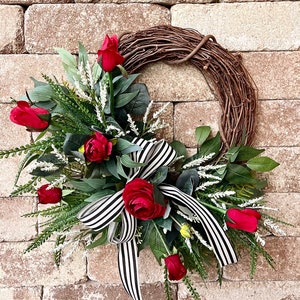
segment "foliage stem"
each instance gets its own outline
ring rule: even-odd
[[[168,255],[168,256],[172,254],[171,253],[166,243],[165,242],[164,238],[162,237],[161,233],[158,228],[155,222],[152,220],[154,226],[158,234],[158,235],[160,238],[165,248]]]
[[[114,99],[114,95],[113,82],[112,73],[110,72],[108,72],[108,78],[110,93],[110,112],[112,117],[114,118],[115,116],[115,109],[114,111],[115,106]]]

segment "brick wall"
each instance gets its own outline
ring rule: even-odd
[[[6,149],[29,142],[30,137],[23,129],[10,123],[8,117],[11,108],[10,97],[17,97],[33,86],[29,77],[41,78],[41,72],[62,77],[63,73],[59,59],[54,51],[53,47],[63,47],[71,51],[76,51],[77,41],[81,41],[94,54],[101,44],[103,35],[137,30],[160,24],[169,24],[196,29],[204,34],[213,34],[221,45],[232,51],[239,51],[259,90],[258,127],[255,144],[266,149],[266,153],[282,164],[268,175],[269,185],[266,196],[271,204],[280,208],[279,216],[293,223],[295,227],[286,227],[287,237],[267,237],[267,249],[277,261],[277,271],[272,270],[262,261],[253,280],[249,280],[247,258],[241,258],[239,264],[225,268],[223,285],[220,290],[213,271],[206,286],[198,279],[197,286],[203,299],[252,299],[259,300],[300,299],[300,183],[299,179],[300,157],[300,1],[226,0],[221,1],[205,0],[47,0],[0,0],[0,111],[1,149]],[[8,198],[20,158],[16,157],[0,162],[0,299],[29,300],[128,299],[119,280],[116,263],[116,248],[108,246],[85,253],[80,248],[58,268],[53,265],[50,250],[52,240],[39,249],[24,255],[23,250],[39,229],[37,220],[19,217],[36,208],[36,199],[29,197]],[[177,138],[193,148],[193,130],[196,125],[206,124],[217,130],[218,118],[218,104],[201,74],[189,65],[172,67],[160,63],[146,67],[141,80],[147,83],[152,97],[157,102],[172,101],[173,105],[165,115],[172,125],[166,133],[168,139]],[[143,252],[140,265],[142,288],[145,300],[163,299],[162,275],[158,275],[157,264],[148,252]],[[176,287],[174,299],[189,300],[184,285],[179,283]]]

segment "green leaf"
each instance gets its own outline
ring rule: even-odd
[[[123,177],[127,179],[128,179],[128,175],[126,173],[120,160],[120,158],[121,157],[117,156],[117,173]]]
[[[127,154],[133,152],[142,150],[141,149],[141,147],[137,145],[132,143],[127,140],[120,138],[118,138],[116,146],[117,147],[115,148],[123,154]]]
[[[106,165],[107,169],[112,175],[118,179],[120,179],[119,175],[120,173],[120,172],[115,161],[113,159],[109,159],[111,160],[106,161]]]
[[[73,151],[78,151],[78,149],[82,146],[89,136],[89,135],[67,133],[66,136],[63,147],[63,150],[65,154],[73,154]]]
[[[129,93],[125,93],[117,95],[115,99],[115,106],[116,108],[120,108],[126,105],[131,101],[138,95],[139,91],[134,91],[136,92]]]
[[[231,147],[226,153],[225,156],[228,161],[233,162],[235,161],[239,153],[241,147],[239,146],[235,146]]]
[[[247,161],[250,159],[255,157],[261,153],[264,152],[264,149],[257,149],[249,146],[243,145],[239,147],[241,148],[240,149],[236,158],[236,161]]]
[[[234,164],[230,164],[227,169],[227,172],[225,178],[229,183],[234,184],[254,184],[258,181],[257,180],[253,178],[251,172],[246,168],[240,165]]]
[[[77,64],[76,59],[70,52],[62,48],[55,48],[55,49],[61,58],[64,64],[65,63],[67,65],[72,66],[76,68]]]
[[[140,74],[131,74],[127,76],[129,77],[127,78],[126,78],[122,75],[115,77],[113,81],[114,81],[114,94],[115,96],[119,94],[120,93],[124,93],[130,86],[133,82],[139,75]]]
[[[93,80],[94,82],[98,82],[98,81],[100,78],[102,73],[102,69],[98,63],[95,63],[92,68],[92,74]]]
[[[107,237],[108,229],[107,227],[103,229],[101,233],[101,237],[95,240],[90,244],[86,247],[86,249],[90,249],[94,248],[98,246],[105,245],[107,242]]]
[[[79,42],[78,44],[79,52],[79,58],[78,60],[80,64],[82,62],[85,67],[88,61],[88,55],[86,50],[82,43]]]
[[[154,220],[156,224],[162,228],[167,230],[170,231],[172,230],[173,220],[170,218],[165,218],[167,219],[162,218],[158,218]]]
[[[214,137],[210,139],[205,141],[200,148],[198,153],[198,157],[204,156],[213,153],[215,153],[216,156],[219,153],[221,145],[221,140],[220,135],[218,132],[217,135]]]
[[[176,151],[178,157],[183,156],[185,159],[187,156],[187,151],[185,145],[179,141],[175,140],[170,143],[170,144],[172,148]]]
[[[200,126],[196,128],[195,132],[196,140],[198,145],[202,145],[205,142],[209,136],[211,132],[211,128],[208,126]]]
[[[90,193],[95,191],[96,190],[101,190],[104,185],[105,185],[106,181],[105,179],[93,178],[84,178],[80,180],[70,180],[70,183],[77,189],[84,192]]]
[[[165,197],[162,193],[158,188],[157,185],[153,185],[154,201],[162,206],[166,206]]]
[[[265,156],[260,156],[262,157],[256,157],[249,160],[246,164],[250,169],[255,171],[262,172],[267,172],[272,170],[278,166],[280,164],[270,158]]]
[[[130,155],[125,154],[120,157],[120,161],[125,167],[132,168],[144,166],[146,165],[143,163],[139,163],[132,160],[129,156]]]
[[[151,179],[151,183],[155,185],[158,185],[162,183],[166,178],[168,174],[168,167],[166,166],[161,166],[156,172],[154,176]]]
[[[167,256],[167,251],[166,253],[165,245],[166,241],[163,241],[164,237],[157,227],[155,225],[153,229],[151,232],[149,239],[150,248],[155,257],[159,264],[160,266],[161,264],[161,259]]]
[[[176,187],[182,191],[189,195],[192,195],[193,192],[196,187],[198,186],[199,182],[199,176],[196,170],[195,169],[191,169],[189,170],[185,170],[181,173],[176,182]]]
[[[83,200],[86,202],[92,202],[102,198],[109,195],[113,194],[116,191],[109,189],[102,189],[104,190],[97,191],[97,192],[93,194],[89,197]]]
[[[134,92],[138,91],[138,93],[136,97],[130,102],[125,106],[126,111],[132,115],[141,115],[145,113],[150,102],[150,96],[148,92],[147,86],[144,84],[134,84],[129,87],[127,91],[130,92]]]

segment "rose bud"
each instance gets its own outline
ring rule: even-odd
[[[129,213],[138,219],[143,220],[148,220],[156,218],[163,216],[166,210],[166,207],[161,205],[154,200],[154,186],[147,181],[140,178],[136,178],[126,184],[125,189],[124,187],[123,197],[125,208]]]
[[[55,187],[48,189],[49,185],[50,184],[45,184],[41,186],[37,191],[39,202],[39,203],[44,204],[54,204],[60,202],[60,201],[62,197],[62,191],[60,188],[56,187]]]
[[[19,125],[26,126],[28,131],[42,131],[48,127],[49,123],[45,118],[50,117],[50,114],[48,110],[42,108],[32,107],[31,107],[29,103],[25,101],[18,101],[17,103],[17,107],[13,108],[11,111],[10,116],[10,120],[14,123]],[[42,114],[45,117],[41,118]]]
[[[112,142],[109,141],[104,135],[99,132],[95,132],[84,144],[83,149],[84,147],[84,155],[87,161],[90,162],[95,162],[100,163],[104,160],[108,160],[109,157],[112,151]]]
[[[169,256],[164,259],[166,267],[167,267],[168,271],[168,276],[169,280],[173,281],[177,281],[180,280],[186,275],[187,271],[183,264],[182,263],[178,254],[174,254]]]
[[[255,210],[251,209],[239,209],[231,208],[227,210],[227,216],[229,219],[226,223],[229,227],[249,232],[255,232],[257,229],[258,222],[261,217],[261,214]]]
[[[111,72],[117,65],[121,65],[124,61],[124,57],[119,54],[118,49],[118,40],[116,35],[109,37],[107,34],[100,50],[98,50],[98,56],[97,60],[98,62],[101,60],[102,69],[107,72]]]

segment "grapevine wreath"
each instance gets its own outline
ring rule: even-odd
[[[138,261],[139,252],[146,248],[151,250],[159,265],[164,265],[165,299],[172,299],[171,284],[183,280],[194,299],[201,298],[189,277],[190,272],[197,272],[203,280],[207,278],[207,267],[214,259],[218,265],[218,273],[221,281],[223,266],[237,262],[237,252],[246,249],[250,256],[250,276],[254,274],[259,253],[274,267],[273,259],[264,249],[265,241],[262,234],[275,232],[284,234],[276,223],[281,222],[268,214],[269,209],[262,196],[266,182],[256,176],[256,172],[265,172],[273,169],[279,164],[267,156],[261,156],[262,150],[251,146],[254,135],[257,94],[253,81],[242,64],[240,56],[229,52],[218,44],[213,36],[204,36],[196,31],[169,26],[158,26],[134,33],[123,34],[118,41],[117,36],[106,36],[94,65],[90,64],[87,50],[79,43],[78,57],[61,48],[56,49],[62,60],[68,81],[59,81],[44,74],[44,82],[33,79],[34,88],[13,102],[17,105],[10,112],[11,121],[26,128],[31,133],[32,143],[12,149],[0,151],[0,157],[5,158],[19,154],[23,156],[12,196],[28,194],[37,195],[39,209],[24,216],[29,217],[43,216],[48,220],[40,225],[44,228],[29,245],[26,252],[38,247],[55,234],[56,241],[53,253],[55,263],[59,265],[64,253],[83,242],[88,250],[109,243],[117,245],[119,272],[124,288],[133,299],[142,299],[139,280]],[[161,60],[173,65],[188,61],[199,69],[212,84],[221,107],[220,132],[212,136],[210,126],[200,126],[195,129],[195,136],[198,146],[195,154],[188,156],[186,146],[179,141],[168,142],[156,137],[156,131],[167,126],[161,118],[166,105],[154,111],[146,86],[136,82],[137,72],[145,65]],[[30,181],[19,185],[19,178],[25,171],[31,175]],[[50,208],[43,208],[43,204],[51,204]]]

